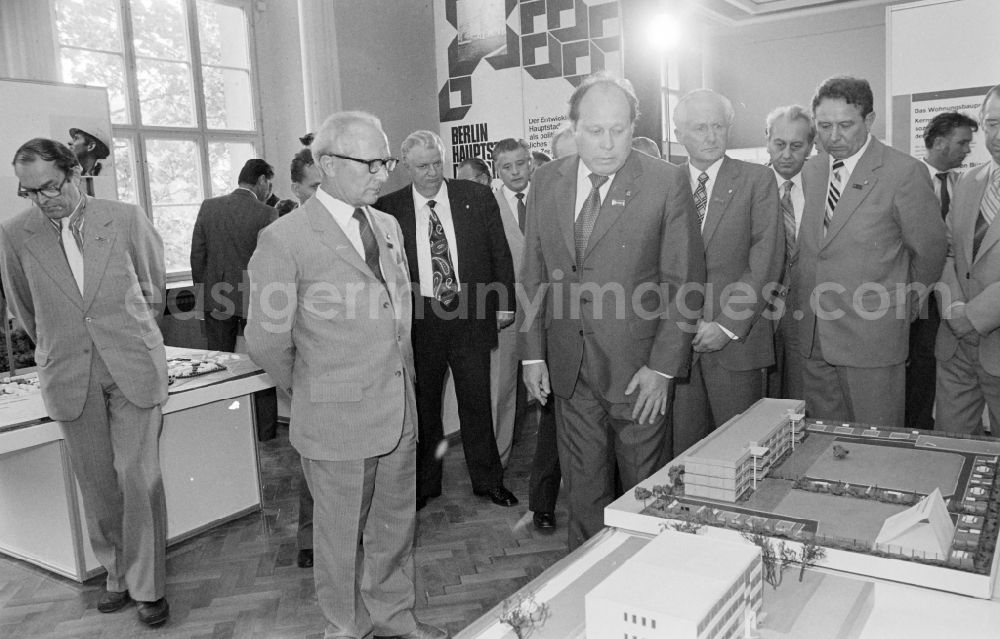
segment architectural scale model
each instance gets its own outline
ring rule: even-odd
[[[587,639],[605,639],[622,636],[637,639],[726,639],[745,636],[762,604],[763,583],[760,549],[748,543],[721,542],[690,534],[667,531],[659,535],[585,596],[586,634]]]
[[[1000,518],[1000,491],[997,474],[1000,440],[951,434],[944,431],[916,431],[802,419],[802,401],[763,399],[738,415],[606,509],[605,524],[654,534],[664,526],[706,527],[705,534],[725,539],[750,530],[790,542],[795,551],[802,542],[817,544],[827,550],[821,566],[984,598],[991,598],[1000,554],[995,552]]]

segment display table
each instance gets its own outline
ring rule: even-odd
[[[254,412],[254,393],[274,386],[269,377],[244,354],[226,362],[227,370],[175,381],[170,387],[160,444],[160,454],[167,509],[167,544],[176,543],[262,507]],[[26,561],[80,582],[102,571],[90,547],[78,489],[70,465],[59,425],[47,418],[39,392],[0,399],[0,552]],[[205,351],[167,347],[167,358],[200,357]]]

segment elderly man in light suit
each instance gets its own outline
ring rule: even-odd
[[[38,137],[19,147],[13,162],[21,196],[30,200],[34,206],[0,224],[3,285],[12,311],[36,346],[35,356],[44,404],[49,416],[60,424],[82,495],[92,549],[107,571],[106,588],[97,605],[99,612],[114,612],[136,599],[140,622],[155,626],[166,621],[170,610],[164,595],[166,517],[158,444],[162,423],[161,406],[167,399],[167,372],[165,351],[157,320],[163,309],[165,274],[162,241],[143,211],[136,206],[88,197],[81,192],[79,164],[68,146]]]
[[[412,547],[414,531],[416,424],[413,357],[410,341],[412,306],[401,229],[392,217],[371,208],[396,161],[389,157],[388,142],[377,117],[361,112],[343,112],[329,117],[316,133],[311,152],[324,177],[314,197],[264,230],[249,264],[251,302],[246,334],[250,355],[291,398],[290,440],[302,457],[304,473],[314,498],[314,574],[318,602],[327,620],[326,637],[362,639],[369,636],[429,639],[448,637],[446,632],[418,622],[414,616],[414,571]]]
[[[948,221],[952,241],[941,279],[951,299],[942,305],[942,322],[938,331],[935,353],[937,359],[936,424],[937,429],[971,433],[980,432],[984,405],[988,407],[990,423],[995,430],[1000,423],[1000,223],[995,222],[1000,210],[1000,84],[987,93],[980,111],[980,122],[991,161],[970,171],[961,179],[955,192]]]

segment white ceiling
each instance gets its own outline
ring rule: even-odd
[[[855,8],[896,4],[905,0],[683,0],[688,7],[720,23],[731,25],[754,23]]]

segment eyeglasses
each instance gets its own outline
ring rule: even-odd
[[[26,188],[20,185],[18,187],[17,195],[22,198],[36,200],[41,196],[50,199],[58,197],[62,194],[62,190],[68,179],[67,175],[58,186],[52,186],[35,189]]]
[[[399,160],[395,158],[373,159],[363,159],[332,153],[327,153],[327,155],[368,165],[368,169],[371,174],[377,174],[384,166],[388,172],[393,171]]]

